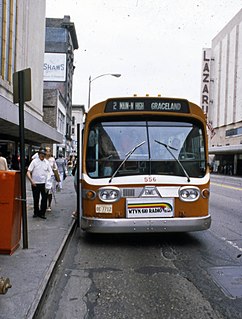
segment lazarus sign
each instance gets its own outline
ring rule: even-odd
[[[45,53],[44,64],[44,81],[48,81],[59,82],[57,81],[64,82],[66,79],[66,54],[60,53]]]
[[[205,113],[208,113],[209,101],[209,95],[210,75],[210,63],[211,53],[211,49],[205,48],[207,49],[203,49],[202,69],[202,78],[201,97],[201,104],[202,108]]]

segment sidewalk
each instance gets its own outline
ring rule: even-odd
[[[5,295],[0,295],[0,319],[21,319],[25,318],[32,319],[46,285],[71,230],[74,226],[75,222],[71,216],[76,207],[76,194],[74,188],[73,176],[68,176],[63,183],[63,190],[55,194],[56,204],[53,198],[52,208],[52,212],[46,212],[47,219],[33,218],[33,200],[29,182],[26,187],[28,232],[28,249],[23,249],[22,242],[20,242],[20,246],[11,256],[0,254],[0,277],[8,277],[12,286]]]

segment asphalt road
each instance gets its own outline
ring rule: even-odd
[[[163,318],[168,319],[206,319],[238,319],[242,317],[242,179],[230,178],[222,176],[212,176],[211,190],[210,211],[212,215],[212,226],[208,231],[192,233],[109,235],[91,235],[85,234],[77,229],[58,267],[40,311],[36,318],[54,318],[117,319],[121,318],[130,319],[142,318],[149,319]]]

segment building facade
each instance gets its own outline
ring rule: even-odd
[[[71,143],[72,153],[71,155],[77,156],[78,142],[78,132],[77,134],[78,126],[76,125],[80,124],[80,128],[82,127],[84,119],[85,111],[85,106],[83,105],[72,105],[72,117],[71,136],[72,141]]]
[[[62,135],[54,128],[43,121],[44,116],[43,103],[43,70],[45,43],[45,1],[41,0],[8,0],[6,1],[0,0],[0,148],[4,155],[9,159],[12,155],[16,156],[19,152],[19,112],[18,105],[13,103],[13,73],[27,68],[31,68],[31,82],[32,98],[30,102],[26,102],[24,108],[24,119],[26,148],[25,153],[29,156],[33,148],[38,147],[42,144],[58,143],[62,141]]]
[[[201,104],[205,112],[207,113],[210,138],[209,152],[212,157],[212,162],[214,171],[220,173],[234,175],[242,175],[242,9],[218,34],[212,41],[212,45],[211,50],[204,48],[203,57],[203,67]]]
[[[46,18],[46,25],[45,55],[44,70],[44,118],[47,123],[59,130],[63,133],[63,140],[59,143],[53,145],[53,152],[56,157],[60,152],[67,157],[72,153],[71,135],[72,115],[72,88],[74,69],[74,50],[78,49],[78,43],[74,23],[71,22],[69,16],[64,16],[64,19]]]

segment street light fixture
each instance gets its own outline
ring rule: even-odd
[[[104,73],[106,74],[102,74],[92,79],[90,75],[89,78],[89,84],[88,99],[88,109],[90,108],[90,104],[91,88],[91,83],[95,80],[99,78],[104,76],[108,76],[108,75],[110,76],[119,77],[122,75],[120,74],[116,74],[108,73]]]

